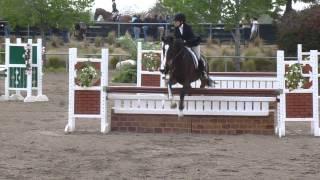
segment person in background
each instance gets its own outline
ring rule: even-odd
[[[117,21],[119,13],[119,12],[116,6],[115,0],[112,0],[112,19],[114,22]]]
[[[4,34],[6,38],[9,38],[11,33],[11,29],[9,23],[5,23],[4,26]]]
[[[161,37],[163,37],[166,24],[165,26],[165,23],[167,23],[165,19],[164,20],[162,16],[159,16],[158,24],[159,23],[164,23],[158,26],[158,28],[159,36],[161,41]]]
[[[136,17],[133,21],[133,23],[140,23],[138,24],[134,24],[133,28],[134,36],[135,39],[139,39],[140,38],[141,28],[141,24],[139,24],[143,22],[142,21],[140,17],[140,15],[136,15]]]
[[[144,41],[147,41],[149,29],[149,24],[145,24],[142,26],[144,37]],[[144,19],[143,22],[144,23],[151,23],[151,21],[150,14],[147,14]]]
[[[252,21],[252,25],[251,29],[250,40],[251,41],[255,40],[255,38],[259,37],[259,23],[257,18],[255,16]]]
[[[149,34],[153,36],[152,37],[153,39],[157,39],[158,33],[158,26],[157,24],[153,24],[149,26]],[[158,23],[158,16],[156,13],[153,17],[152,19],[151,17],[151,23]]]

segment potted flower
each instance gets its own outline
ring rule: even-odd
[[[288,68],[285,74],[286,84],[286,86],[289,90],[290,91],[300,88],[304,88],[303,87],[306,82],[306,81],[302,74],[303,65],[298,63],[295,63],[288,67]]]
[[[77,77],[77,81],[80,86],[85,87],[90,87],[96,84],[96,83],[100,78],[100,71],[99,73],[91,62],[88,61],[84,63],[77,72],[78,72]]]
[[[148,53],[144,53],[142,58],[142,62],[144,69],[146,69],[148,71],[154,71],[159,69],[160,65],[160,55],[158,53],[154,53],[150,52]]]

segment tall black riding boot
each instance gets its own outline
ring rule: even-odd
[[[208,79],[208,76],[206,70],[205,72],[205,67],[204,63],[202,59],[201,59],[197,62],[199,63],[198,68],[199,71],[201,75],[199,75],[203,78],[201,79]]]

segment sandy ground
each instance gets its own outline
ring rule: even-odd
[[[165,135],[161,134],[148,134],[112,133],[104,135],[99,133],[99,120],[77,121],[77,132],[65,136],[64,129],[67,120],[67,73],[45,74],[44,93],[50,98],[50,102],[38,103],[6,102],[0,102],[0,179],[86,179],[163,179],[199,179],[203,180],[210,179],[245,179],[298,179],[320,179],[320,139],[308,135],[307,128],[296,124],[288,127],[288,136],[281,139],[275,136],[241,135],[236,136],[176,134]],[[3,80],[0,80],[0,92],[3,92]]]

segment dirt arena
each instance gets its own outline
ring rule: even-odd
[[[293,124],[288,127],[287,136],[281,139],[275,136],[243,135],[236,136],[224,135],[158,134],[111,133],[104,135],[99,133],[99,120],[78,121],[76,125],[77,131],[69,135],[64,134],[64,128],[67,122],[68,100],[67,73],[45,74],[44,91],[51,101],[42,103],[0,102],[0,179],[58,179],[70,179],[74,180],[101,179],[141,179],[145,180],[154,179],[166,180],[181,179],[193,180],[232,179],[238,180],[277,179],[320,179],[320,138],[316,138],[309,135],[307,125]],[[3,93],[3,79],[0,79],[0,92]]]

